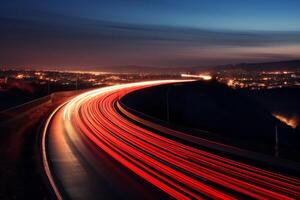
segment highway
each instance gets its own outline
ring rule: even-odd
[[[49,118],[45,126],[42,142],[43,160],[45,171],[55,194],[58,199],[152,199],[249,199],[300,199],[300,179],[280,174],[243,163],[240,161],[218,155],[209,151],[199,149],[185,144],[180,141],[185,139],[189,141],[194,139],[197,144],[204,144],[228,151],[234,151],[238,153],[239,149],[210,141],[201,140],[180,132],[144,120],[124,109],[119,101],[121,97],[132,91],[156,85],[180,82],[175,80],[165,80],[134,83],[112,86],[89,91],[79,95],[57,109]]]

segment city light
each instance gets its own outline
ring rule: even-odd
[[[291,117],[291,118],[281,115],[282,114],[273,113],[274,118],[275,117],[282,122],[293,128],[296,128],[298,124],[298,119],[295,117]]]
[[[23,79],[24,77],[24,75],[22,74],[18,74],[17,76],[16,74],[16,79]]]

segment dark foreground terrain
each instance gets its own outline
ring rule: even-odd
[[[155,87],[144,90],[136,91],[124,97],[121,101],[127,106],[157,119],[163,120],[172,126],[175,126],[179,129],[189,130],[191,134],[216,140],[229,144],[252,150],[271,154],[275,154],[275,131],[277,126],[279,148],[279,155],[283,157],[298,160],[297,152],[300,148],[299,144],[300,138],[299,128],[294,129],[274,117],[271,112],[282,110],[284,104],[291,106],[290,102],[296,92],[289,93],[285,98],[277,99],[277,103],[272,101],[274,95],[281,92],[280,90],[270,94],[264,91],[258,91],[254,92],[241,90],[234,90],[215,81],[203,82],[202,81],[189,83]]]
[[[51,197],[50,191],[47,187],[47,181],[42,166],[40,154],[40,137],[43,121],[45,120],[52,110],[75,94],[77,92],[62,92],[60,93],[55,93],[32,102],[0,113],[0,172],[1,176],[0,181],[0,199],[47,199]]]

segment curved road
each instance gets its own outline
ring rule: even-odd
[[[198,143],[213,146],[219,149],[238,152],[239,149],[225,145],[192,137],[184,133],[169,129],[142,119],[126,111],[118,101],[122,96],[132,91],[155,85],[179,82],[174,80],[135,83],[106,87],[81,94],[55,111],[48,120],[43,136],[43,141],[42,145],[44,166],[53,190],[58,198],[83,199],[167,199],[171,198],[182,199],[239,199],[243,198],[264,199],[296,199],[300,197],[300,179],[286,176],[245,164],[241,162],[214,154],[179,142],[184,139]],[[146,130],[146,126],[152,128]]]

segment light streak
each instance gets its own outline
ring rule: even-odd
[[[196,78],[206,80],[211,80],[212,78],[213,77],[207,74],[191,75],[193,74],[181,74],[181,77],[186,78]]]
[[[271,172],[227,158],[216,155],[212,153],[189,146],[159,134],[154,131],[150,131],[135,124],[129,118],[136,121],[143,122],[145,126],[149,126],[154,130],[177,137],[185,134],[174,130],[173,130],[141,120],[121,107],[118,100],[123,96],[132,91],[156,85],[179,82],[175,80],[168,80],[166,81],[156,81],[133,83],[107,87],[87,92],[76,97],[67,104],[64,108],[64,122],[66,129],[67,134],[71,137],[76,133],[90,140],[92,143],[105,152],[122,165],[149,183],[171,196],[178,199],[201,199],[204,197],[215,199],[238,199],[245,196],[257,199],[295,199],[300,197],[300,180],[298,179]]]

